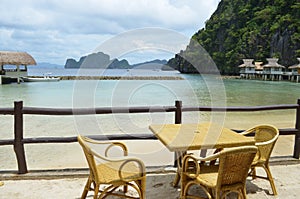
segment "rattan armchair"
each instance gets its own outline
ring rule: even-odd
[[[246,179],[252,162],[257,152],[257,147],[253,146],[244,146],[235,148],[225,149],[211,156],[203,158],[199,158],[192,155],[186,155],[183,160],[183,164],[181,178],[181,199],[190,198],[202,198],[202,197],[190,194],[189,191],[190,187],[194,185],[199,185],[205,192],[209,199],[214,198],[218,199],[221,198],[225,198],[228,193],[232,192],[236,192],[240,198],[246,198]],[[199,164],[199,161],[210,161],[218,159],[218,164],[206,166]],[[191,164],[192,161],[195,164]]]
[[[138,198],[145,199],[146,179],[145,167],[142,161],[136,158],[127,157],[128,153],[126,145],[120,142],[107,142],[97,141],[84,136],[78,135],[78,141],[81,146],[83,150],[89,166],[90,172],[88,179],[83,192],[81,198],[82,199],[86,198],[88,191],[94,191],[94,199],[99,198],[104,198],[108,195],[114,195],[119,196],[125,198],[135,198],[125,193],[128,191],[128,187],[131,187],[138,193]],[[111,149],[119,146],[122,152],[125,157],[119,158],[113,157],[108,157]],[[100,154],[94,151],[90,145],[101,146],[105,145],[104,155],[100,155]],[[123,193],[118,192],[119,187],[123,187]],[[100,163],[96,162],[97,159]]]
[[[194,154],[193,151],[176,151],[175,153],[176,163],[177,169],[175,177],[172,184],[174,186],[172,187],[177,187],[179,183],[181,178],[180,175],[182,172],[182,160],[185,155],[190,155]],[[205,149],[206,150],[196,151],[197,153],[200,152],[199,156],[200,155],[202,155],[201,152],[205,152],[202,154],[206,154],[207,150]],[[210,165],[214,164],[215,161],[211,161],[210,164]],[[220,151],[222,149],[217,149],[216,152]],[[194,162],[191,162],[189,163],[193,165]],[[203,164],[203,162],[199,162],[199,164]]]
[[[242,133],[244,135],[251,134],[249,133],[254,133],[255,135],[254,137],[256,144],[255,144],[258,148],[258,152],[251,166],[251,169],[249,174],[253,179],[257,177],[258,178],[260,178],[265,179],[269,181],[274,195],[277,195],[277,193],[275,185],[269,166],[269,160],[274,147],[279,135],[279,130],[275,127],[271,125],[259,125],[249,129]],[[267,175],[267,177],[262,176],[258,176],[256,173],[256,167],[260,167],[264,169]]]

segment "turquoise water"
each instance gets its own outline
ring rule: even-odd
[[[212,100],[217,101],[214,97],[223,92],[223,87],[225,90],[225,95],[220,97],[226,99],[216,105],[239,106],[250,106],[280,104],[294,104],[300,96],[300,84],[282,81],[280,82],[232,79],[215,80],[215,77],[202,77],[198,75],[182,75],[186,80],[116,80],[110,80],[96,81],[92,80],[48,82],[42,82],[0,85],[0,107],[12,107],[14,101],[20,100],[24,101],[25,106],[57,107],[96,106],[128,106],[151,105],[173,105],[175,100],[182,100],[184,105],[210,105]],[[225,85],[218,86],[221,82]]]
[[[264,81],[256,80],[234,79],[225,79],[222,81],[225,85],[227,105],[230,106],[258,106],[262,105],[285,104],[295,104],[300,97],[300,84],[292,82],[282,81]],[[207,91],[201,92],[201,84],[203,83],[202,78],[197,75],[184,75],[191,84],[197,94],[198,98],[202,100],[201,96],[208,96]]]

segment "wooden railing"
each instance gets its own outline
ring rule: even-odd
[[[206,112],[243,112],[264,111],[277,110],[296,109],[296,115],[295,128],[280,129],[280,135],[295,135],[293,157],[299,160],[300,150],[300,99],[298,99],[297,104],[274,105],[266,106],[242,107],[207,107],[203,106],[193,107],[183,107],[181,101],[176,101],[175,106],[153,107],[120,107],[98,108],[82,108],[78,109],[68,108],[70,109],[62,108],[47,108],[23,107],[23,101],[16,101],[13,108],[0,108],[0,115],[14,115],[14,139],[0,139],[0,145],[13,145],[16,156],[18,167],[18,174],[24,174],[28,172],[24,147],[24,144],[61,143],[77,142],[77,137],[49,137],[27,138],[23,137],[23,114],[40,115],[80,115],[103,114],[113,114],[124,113],[133,114],[155,112],[175,112],[175,123],[179,125],[182,121],[182,113],[185,112],[201,111]],[[94,135],[90,137],[92,138],[100,140],[145,140],[149,139],[154,140],[158,138],[151,134],[133,134],[119,135],[115,134],[113,135]]]

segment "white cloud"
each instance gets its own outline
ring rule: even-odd
[[[189,37],[199,29],[203,27],[205,22],[216,8],[219,0],[112,0],[8,0],[1,0],[0,13],[0,42],[1,50],[11,50],[26,51],[33,55],[38,62],[45,61],[63,64],[67,57],[79,57],[84,54],[90,52],[105,40],[118,34],[132,29],[148,27],[156,27],[170,29],[181,33]]]

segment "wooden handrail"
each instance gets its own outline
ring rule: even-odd
[[[240,112],[259,111],[278,110],[295,109],[299,106],[296,104],[282,104],[284,105],[280,105],[262,106],[258,106],[240,107],[206,107],[202,106],[196,107],[183,107],[182,110],[184,112],[198,111],[217,112]]]
[[[48,108],[28,107],[24,107],[23,110],[23,114],[52,115],[81,115],[102,114],[109,114],[130,113],[139,113],[160,112],[173,112],[177,109],[176,108],[175,106],[155,106],[151,107],[127,107],[129,108],[123,107],[112,107],[90,108]]]

